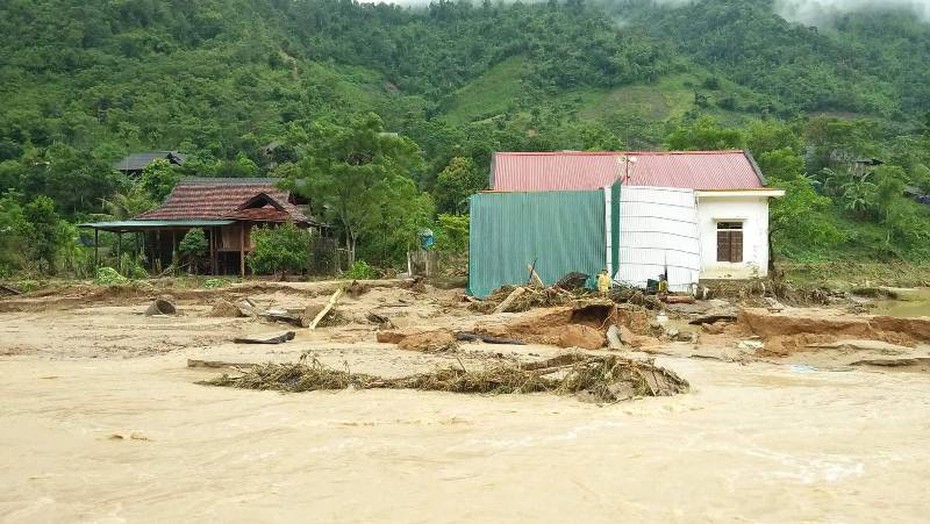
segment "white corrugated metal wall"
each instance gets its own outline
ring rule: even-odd
[[[615,280],[635,287],[645,287],[648,279],[656,279],[668,268],[669,291],[688,291],[691,285],[698,282],[701,264],[696,202],[693,190],[680,188],[633,186],[625,186],[620,194],[620,226],[619,259],[616,263]]]

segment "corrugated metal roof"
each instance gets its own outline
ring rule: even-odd
[[[157,159],[164,159],[173,164],[179,165],[184,163],[185,159],[185,155],[175,151],[157,151],[153,152],[134,153],[113,164],[114,169],[124,171],[141,171],[153,161]]]
[[[247,179],[247,183],[239,179],[218,179],[183,179],[172,191],[163,205],[156,209],[139,215],[136,219],[189,220],[236,218],[263,221],[262,216],[270,217],[268,221],[283,221],[278,210],[284,211],[287,218],[296,222],[307,223],[313,222],[294,205],[289,202],[289,192],[276,187],[277,179]],[[249,209],[243,207],[246,203],[263,194],[275,202],[274,211],[261,211],[265,205]]]
[[[525,284],[529,277],[528,266],[536,263],[535,270],[546,284],[552,284],[568,273],[575,271],[593,275],[605,267],[606,251],[604,197],[603,191],[565,191],[561,192],[516,192],[480,193],[470,198],[469,271],[468,289],[473,296],[484,297],[503,285]]]
[[[750,189],[763,187],[765,181],[750,154],[740,150],[720,151],[648,152],[500,152],[495,154],[492,170],[492,189],[496,191],[535,191],[590,190],[610,185],[619,178],[626,185],[687,188],[700,190],[721,189]]]

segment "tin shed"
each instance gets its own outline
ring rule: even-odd
[[[609,234],[619,203],[619,183],[615,188],[587,191],[514,192],[485,192],[472,196],[470,202],[469,269],[469,294],[482,298],[501,286],[525,284],[529,278],[528,266],[535,264],[535,270],[546,285],[551,285],[570,272],[578,272],[593,275],[607,268],[608,251],[616,232]]]

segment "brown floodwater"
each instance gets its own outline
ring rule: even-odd
[[[491,397],[407,391],[321,392],[289,395],[198,386],[192,382],[211,373],[184,368],[187,349],[172,353],[131,359],[46,360],[29,355],[0,359],[0,513],[6,522],[265,521],[344,522],[858,522],[923,522],[930,509],[926,477],[930,467],[930,375],[864,372],[820,372],[760,363],[747,366],[686,359],[659,360],[693,382],[694,393],[672,398],[655,398],[600,407],[546,394]]]

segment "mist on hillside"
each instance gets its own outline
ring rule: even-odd
[[[930,20],[930,0],[776,0],[776,9],[780,15],[788,20],[814,25],[820,25],[825,24],[835,17],[846,13],[894,9],[908,9],[924,20]]]
[[[844,14],[872,11],[895,9],[903,9],[912,11],[915,15],[926,21],[930,21],[930,0],[774,0],[774,6],[779,15],[790,21],[819,26],[828,25],[830,21]],[[656,5],[673,7],[703,2],[711,2],[715,0],[652,0]],[[390,3],[406,6],[426,6],[433,0],[386,0]],[[525,3],[536,3],[544,0],[521,0]],[[609,4],[614,0],[593,0]],[[479,4],[480,0],[473,0],[473,4]],[[504,0],[505,4],[516,0]],[[501,0],[491,0],[495,3]]]

